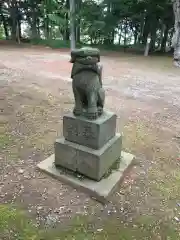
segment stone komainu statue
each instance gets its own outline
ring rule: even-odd
[[[80,48],[82,49],[73,50],[71,53],[71,63],[73,63],[72,73],[71,74],[71,78],[73,79],[72,84],[75,101],[75,106],[73,111],[74,115],[79,116],[83,115],[90,119],[97,119],[103,112],[104,103],[105,97],[105,92],[102,86],[102,66],[99,65],[100,59],[100,53],[98,49],[92,48]]]

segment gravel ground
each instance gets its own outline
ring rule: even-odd
[[[131,152],[137,156],[136,163],[125,179],[123,183],[111,197],[111,203],[107,206],[103,206],[82,193],[75,190],[39,172],[36,168],[37,163],[53,153],[53,143],[57,136],[62,135],[62,115],[72,110],[74,102],[71,87],[70,71],[72,66],[69,62],[69,54],[66,50],[58,51],[47,49],[29,48],[10,48],[0,47],[0,90],[1,112],[0,119],[2,123],[0,129],[2,133],[1,145],[3,149],[0,160],[0,203],[14,203],[22,207],[37,220],[37,224],[44,224],[48,226],[53,226],[59,222],[65,224],[76,215],[94,216],[96,220],[109,218],[111,216],[128,225],[140,216],[155,216],[164,221],[170,221],[176,224],[179,220],[178,216],[179,212],[176,205],[180,196],[178,182],[180,178],[178,171],[179,166],[180,112],[180,83],[179,78],[180,70],[173,68],[170,58],[152,57],[146,58],[134,55],[127,55],[120,53],[104,53],[101,60],[104,67],[104,86],[106,90],[106,108],[115,112],[118,116],[117,131],[124,131],[124,150]]]

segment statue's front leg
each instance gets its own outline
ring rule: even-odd
[[[79,116],[83,114],[83,108],[80,94],[78,90],[75,86],[73,86],[73,90],[75,102],[75,104],[73,112],[75,116]]]
[[[98,117],[97,101],[97,92],[95,90],[91,90],[91,91],[87,93],[88,106],[87,113],[87,118],[91,119],[94,120],[92,119],[97,119]]]

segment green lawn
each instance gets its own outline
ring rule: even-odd
[[[93,240],[91,239],[100,240],[111,239],[115,240],[152,239],[175,240],[180,239],[178,234],[174,228],[168,224],[163,223],[159,221],[155,221],[155,219],[150,217],[143,216],[137,219],[136,223],[125,225],[117,221],[109,220],[104,223],[103,227],[96,230],[89,226],[93,224],[87,224],[87,219],[82,217],[78,217],[72,221],[71,227],[67,230],[62,231],[58,231],[58,229],[52,230],[47,230],[38,229],[33,223],[26,215],[23,211],[17,209],[12,206],[4,205],[0,205],[0,239],[3,240],[50,240],[48,239],[55,240],[61,239],[64,240],[70,240],[74,239],[81,240]]]

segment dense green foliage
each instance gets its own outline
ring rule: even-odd
[[[111,45],[116,44],[125,46],[134,44],[138,46],[145,45],[149,35],[151,38],[150,49],[153,51],[157,49],[165,52],[167,46],[170,46],[173,33],[174,18],[173,13],[172,4],[170,0],[103,0],[99,1],[95,0],[75,0],[76,4],[76,12],[75,16],[76,26],[75,32],[77,42],[87,43],[99,45]],[[69,15],[69,0],[1,0],[0,7],[0,17],[1,29],[3,29],[3,35],[6,39],[21,40],[25,38],[29,38],[34,40],[39,39],[44,39],[48,40],[55,39],[63,40],[68,42],[70,37]]]

